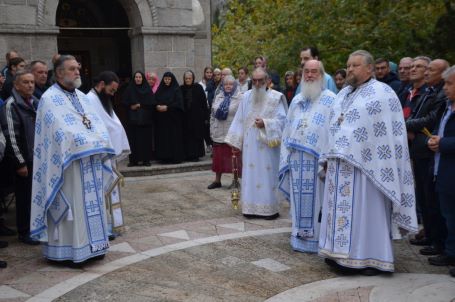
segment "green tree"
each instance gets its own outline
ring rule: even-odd
[[[268,58],[269,66],[283,75],[286,70],[295,70],[300,64],[299,54],[301,47],[315,45],[320,49],[326,69],[332,73],[337,69],[344,66],[349,53],[358,49],[368,50],[376,57],[385,57],[396,62],[403,56],[415,56],[421,54],[434,55],[436,51],[430,46],[437,21],[447,11],[443,1],[404,0],[398,1],[386,1],[372,0],[368,1],[348,0],[231,0],[220,25],[213,25],[213,56],[214,64],[222,67],[229,66],[235,69],[244,65],[252,66],[255,55],[264,55]]]

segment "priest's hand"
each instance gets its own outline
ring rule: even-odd
[[[430,137],[427,144],[429,149],[434,152],[439,152],[439,147],[440,137],[434,135]]]
[[[265,125],[263,119],[261,118],[256,118],[255,121],[255,126],[258,128],[264,128]]]
[[[19,176],[23,177],[27,177],[28,175],[28,170],[27,166],[24,166],[16,170],[16,172]]]

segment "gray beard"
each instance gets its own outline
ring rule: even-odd
[[[66,78],[64,80],[64,84],[70,88],[73,89],[78,89],[82,84],[81,78],[78,78],[73,81]]]
[[[308,99],[311,101],[316,101],[320,96],[323,90],[323,80],[322,79],[312,82],[305,82],[303,79],[301,82],[301,95],[305,100]]]
[[[266,88],[265,86],[260,88],[253,87],[252,90],[252,94],[253,104],[257,104],[261,103],[265,100],[267,96],[266,92]]]

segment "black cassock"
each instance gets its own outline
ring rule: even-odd
[[[195,160],[205,155],[204,138],[204,133],[209,117],[209,111],[207,105],[207,101],[205,93],[201,85],[193,83],[192,85],[183,85],[180,87],[182,91],[184,106],[183,132],[185,155],[185,160]]]
[[[178,163],[183,161],[185,156],[183,142],[183,100],[180,88],[173,74],[167,71],[162,77],[171,77],[172,79],[170,86],[165,85],[163,79],[161,82],[155,96],[156,105],[166,105],[168,109],[166,112],[155,112],[155,158],[161,161],[172,163]]]
[[[140,162],[146,163],[151,161],[153,149],[153,120],[154,106],[155,102],[153,93],[149,85],[145,79],[145,75],[139,71],[134,74],[141,73],[143,81],[141,85],[135,85],[134,76],[124,93],[122,102],[126,108],[127,116],[127,135],[131,149],[131,153],[129,157],[131,163],[136,165]],[[135,104],[141,104],[140,108],[136,110],[131,110],[130,106]]]

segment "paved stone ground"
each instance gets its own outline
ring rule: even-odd
[[[427,264],[426,257],[420,256],[416,247],[410,246],[405,240],[395,242],[396,273],[390,276],[372,277],[342,276],[328,268],[319,256],[292,252],[288,242],[290,222],[287,216],[288,208],[286,202],[282,203],[281,217],[275,221],[247,220],[238,212],[231,209],[229,191],[226,187],[230,182],[229,176],[223,176],[223,188],[215,190],[206,190],[207,185],[213,180],[213,174],[207,171],[145,177],[127,178],[123,190],[126,227],[122,236],[111,242],[111,248],[104,260],[90,262],[82,269],[73,269],[49,263],[41,257],[40,247],[31,247],[18,243],[15,238],[10,238],[10,247],[0,250],[0,259],[8,260],[8,268],[0,271],[0,301],[214,301],[383,301],[455,301],[455,279],[448,276],[448,267],[434,267]]]

